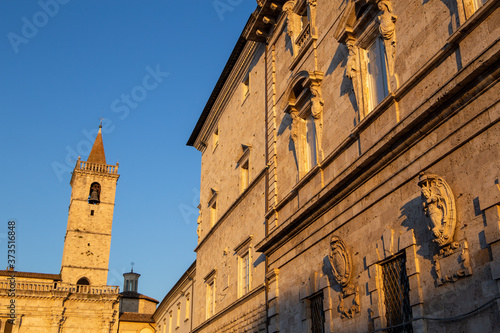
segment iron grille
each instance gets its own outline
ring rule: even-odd
[[[324,326],[325,320],[323,308],[323,293],[321,292],[309,298],[310,303],[311,317],[311,333],[324,333]]]
[[[409,299],[409,283],[406,271],[406,258],[404,254],[398,256],[386,263],[382,265],[384,290],[385,296],[386,318],[388,327],[387,332],[392,333],[409,333],[413,332],[411,323],[412,315]]]

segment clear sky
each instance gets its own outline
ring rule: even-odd
[[[1,113],[0,268],[7,268],[6,232],[8,220],[15,219],[17,223],[17,254],[16,270],[58,274],[60,269],[71,189],[69,183],[72,170],[79,155],[86,160],[98,128],[100,117],[104,117],[103,140],[108,165],[120,162],[112,236],[108,284],[123,286],[123,273],[130,270],[130,262],[135,262],[134,271],[140,273],[139,291],[160,301],[195,259],[197,206],[199,202],[199,187],[201,152],[185,145],[206,102],[249,16],[257,6],[254,0],[140,1],[57,0],[23,1],[0,1],[0,109]]]

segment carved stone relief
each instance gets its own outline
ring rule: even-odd
[[[378,8],[382,13],[378,17],[379,27],[379,31],[383,39],[386,52],[386,57],[390,75],[394,75],[394,62],[396,50],[396,46],[395,23],[397,20],[397,16],[393,14],[392,3],[388,0],[380,0],[377,4]]]
[[[339,296],[340,303],[338,308],[342,318],[352,318],[355,313],[359,313],[360,311],[359,286],[350,283],[352,268],[351,260],[346,246],[342,239],[337,236],[333,236],[330,242],[330,247],[329,260],[331,265],[333,276],[336,281],[341,287],[341,292]]]
[[[440,250],[439,254],[434,256],[434,268],[437,276],[436,285],[441,285],[447,282],[454,282],[463,277],[472,275],[472,272],[467,241],[463,240],[459,242],[454,242]]]
[[[439,176],[432,174],[421,173],[418,184],[421,188],[421,195],[423,202],[423,208],[427,217],[429,218],[428,225],[429,230],[431,230],[434,237],[434,241],[440,246],[444,246],[453,242],[456,223],[456,211],[454,199],[452,191],[448,184]]]

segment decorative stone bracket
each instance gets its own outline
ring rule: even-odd
[[[471,275],[472,271],[470,263],[470,259],[467,241],[464,240],[452,243],[439,251],[441,252],[433,257],[434,263],[434,267],[437,277],[436,283],[439,286],[447,282],[454,282],[463,277]]]

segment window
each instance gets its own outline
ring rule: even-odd
[[[379,105],[382,100],[397,88],[398,82],[395,75],[396,39],[396,25],[397,17],[394,13],[391,1],[387,0],[373,2],[349,2],[341,18],[335,33],[335,37],[339,43],[346,45],[348,50],[348,56],[344,75],[352,81],[353,93],[359,112],[360,121]]]
[[[213,280],[207,284],[207,318],[209,318],[214,314],[215,308],[215,281]]]
[[[217,199],[218,191],[212,188],[211,191],[211,196],[208,203],[209,209],[209,219],[210,227],[213,227],[217,221]]]
[[[210,207],[210,226],[213,227],[211,226],[215,225],[217,218],[217,202],[215,201]]]
[[[311,333],[323,333],[324,329],[325,317],[323,307],[323,292],[317,293],[319,294],[314,295],[309,298],[310,313],[311,317]]]
[[[251,264],[252,260],[251,255],[251,242],[253,237],[254,236],[250,235],[243,240],[239,245],[234,248],[234,252],[238,255],[238,297],[244,296],[246,294],[251,290],[251,273],[252,269]]]
[[[181,304],[180,301],[177,305],[176,322],[176,326],[177,328],[180,327],[181,308]]]
[[[250,172],[249,164],[250,152],[251,146],[242,144],[242,154],[236,163],[237,165],[240,169],[240,181],[239,183],[240,193],[243,193],[249,185],[250,181],[250,177],[249,170]]]
[[[248,187],[249,183],[249,165],[248,160],[246,163],[241,166],[241,190],[242,192]]]
[[[190,294],[188,294],[190,293],[186,294],[186,301],[185,305],[186,303],[185,312],[185,320],[188,320],[189,319],[190,309]]]
[[[213,135],[213,149],[214,151],[217,147],[219,143],[219,131],[218,127],[217,127],[214,132]]]
[[[250,255],[248,251],[244,256],[240,258],[240,277],[241,281],[240,290],[241,295],[247,294],[250,289]]]
[[[249,96],[250,92],[250,74],[247,74],[245,78],[242,83],[242,99],[243,101]]]
[[[412,332],[412,312],[409,299],[409,283],[406,271],[406,257],[404,253],[399,255],[382,265],[383,281],[384,294],[385,314],[387,323],[387,327],[400,326],[392,329],[388,329],[387,332],[393,333],[408,332]]]
[[[384,45],[380,37],[376,37],[370,45],[366,49],[366,68],[367,74],[368,96],[368,113],[372,110],[388,95],[387,76]]]
[[[207,319],[214,315],[215,311],[216,301],[216,276],[217,272],[216,269],[214,269],[208,273],[205,277],[204,279],[206,287],[206,319]]]
[[[315,25],[316,9],[316,1],[290,0],[285,3],[282,8],[286,16],[287,34],[292,51],[293,60],[289,68],[292,70],[298,63],[309,48],[317,39],[317,30]]]
[[[289,96],[284,105],[285,112],[290,114],[291,120],[290,137],[293,143],[295,160],[298,170],[298,179],[303,177],[323,159],[322,142],[323,114],[324,101],[322,95],[320,85],[324,74],[320,72],[299,72],[291,82],[285,96]]]

